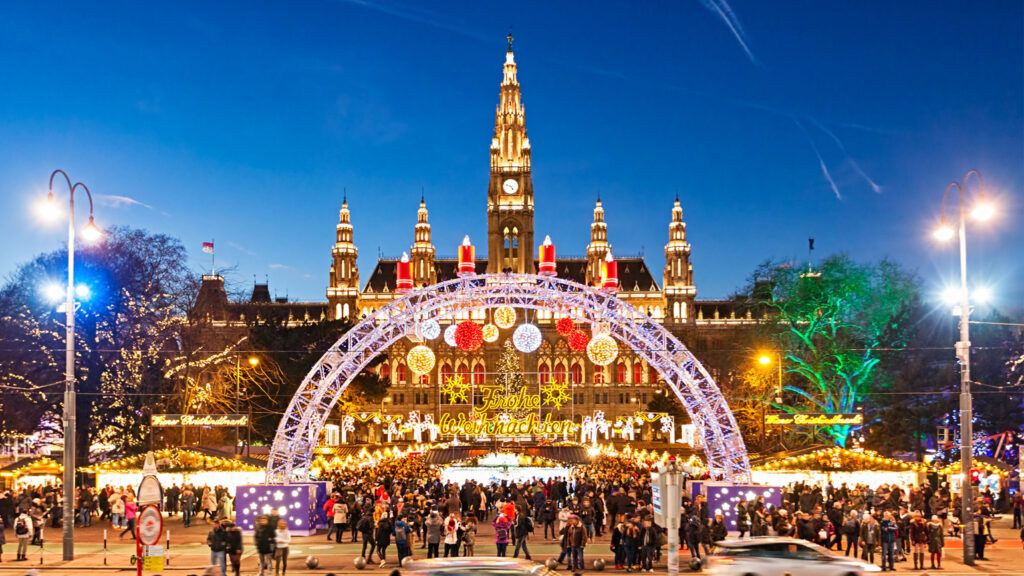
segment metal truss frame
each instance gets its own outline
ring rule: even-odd
[[[546,310],[570,315],[579,321],[602,324],[619,343],[629,348],[658,372],[675,394],[691,418],[703,443],[707,463],[712,478],[736,482],[750,482],[750,466],[746,448],[735,419],[725,399],[712,378],[686,346],[661,325],[610,293],[560,278],[525,274],[484,274],[451,280],[414,290],[383,307],[351,328],[327,351],[303,380],[280,423],[269,456],[266,482],[276,484],[307,480],[313,453],[327,417],[350,382],[376,357],[403,337],[415,337],[415,326],[428,319],[448,320],[463,312],[507,305],[523,309]]]

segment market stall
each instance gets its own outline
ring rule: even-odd
[[[886,457],[868,449],[848,449],[841,446],[814,450],[807,453],[778,458],[770,458],[752,467],[752,478],[754,483],[775,486],[787,486],[797,482],[824,487],[830,483],[834,486],[863,484],[874,487],[884,484],[888,485],[915,486],[923,482],[930,467],[923,463],[907,461]]]
[[[60,485],[63,467],[59,461],[43,456],[37,456],[23,459],[13,462],[0,469],[0,484],[4,490],[22,486]]]
[[[224,486],[233,494],[237,486],[263,483],[266,469],[256,460],[222,453],[208,449],[191,449],[171,448],[154,451],[159,480],[165,488],[175,485],[190,484],[194,486]],[[84,473],[95,475],[95,486],[136,486],[141,480],[145,454],[101,462],[81,469]]]

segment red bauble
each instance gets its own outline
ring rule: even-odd
[[[585,352],[590,341],[590,337],[586,332],[579,330],[575,330],[567,337],[569,346],[573,351],[580,352]]]
[[[481,326],[475,322],[471,321],[463,321],[457,325],[454,337],[457,346],[461,349],[467,351],[473,351],[479,348],[483,342],[483,331]]]
[[[575,322],[573,319],[566,317],[559,319],[556,323],[556,329],[559,334],[565,337],[567,337],[576,329]]]

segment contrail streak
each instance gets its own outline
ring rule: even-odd
[[[842,199],[841,193],[832,176],[819,150],[804,125],[798,120],[794,118],[794,121],[802,131],[815,154],[818,161],[821,172],[833,191],[837,199]]]
[[[837,146],[851,163],[855,170],[869,185],[875,193],[881,193],[881,187],[864,171],[860,165],[847,151],[844,145],[841,141],[834,133],[812,117],[807,118],[819,129],[832,138]]]
[[[757,59],[751,50],[746,39],[742,26],[729,5],[726,0],[701,0],[702,5],[710,11],[716,14],[719,18],[729,29],[732,34],[751,62],[756,65],[760,65]]]

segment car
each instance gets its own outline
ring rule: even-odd
[[[859,576],[868,573],[881,571],[880,567],[850,557],[834,555],[822,546],[802,540],[788,537],[757,537],[753,538],[726,540],[718,543],[715,551],[708,559],[706,573],[715,576]]]
[[[558,576],[558,572],[548,569],[545,565],[526,560],[506,557],[457,557],[414,560],[404,562],[400,572],[402,576],[553,576]]]

